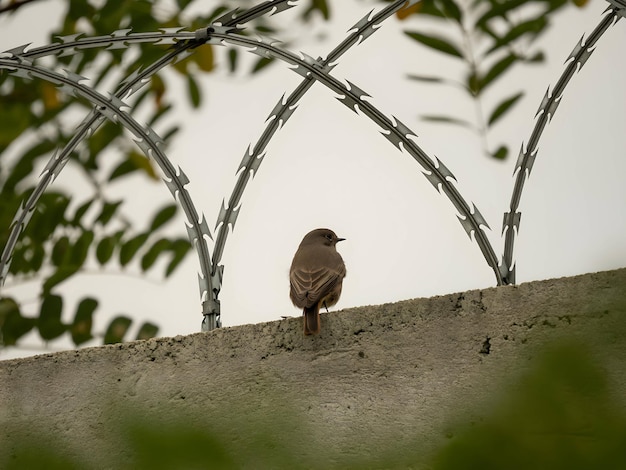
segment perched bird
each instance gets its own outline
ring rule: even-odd
[[[346,239],[340,238],[331,230],[321,228],[309,232],[303,239],[293,259],[290,271],[290,298],[296,307],[303,308],[304,320],[304,335],[311,335],[320,333],[320,318],[319,311],[322,306],[326,308],[336,304],[341,294],[343,278],[346,274],[346,268],[342,258],[336,249],[336,243]]]

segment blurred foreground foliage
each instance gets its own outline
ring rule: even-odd
[[[553,470],[626,469],[626,402],[623,395],[612,388],[606,369],[596,363],[582,342],[568,341],[552,347],[533,360],[528,370],[508,385],[494,384],[494,390],[503,390],[487,406],[479,405],[483,418],[476,423],[465,417],[465,413],[475,415],[474,404],[462,401],[448,413],[453,421],[454,435],[442,436],[440,448],[426,450],[419,435],[408,446],[394,441],[376,449],[377,458],[367,460],[355,456],[354,449],[341,455],[316,451],[318,444],[312,441],[307,449],[294,448],[290,437],[306,432],[306,419],[299,419],[294,415],[276,413],[274,423],[255,423],[253,416],[234,414],[228,421],[233,428],[229,437],[211,428],[211,413],[184,421],[169,408],[160,410],[158,419],[135,415],[115,434],[125,442],[118,454],[109,456],[108,466],[112,468],[156,469],[201,468],[224,469],[253,468],[372,468],[391,469],[424,468],[439,470],[473,469],[490,470],[545,469]],[[0,468],[9,469],[33,468],[96,468],[95,464],[70,457],[60,450],[59,435],[37,436],[32,430],[16,429],[11,435],[10,451],[0,449]],[[217,412],[229,414],[226,405]],[[97,461],[108,460],[104,453]],[[76,442],[68,447],[81,447]],[[406,437],[401,428],[398,435]]]
[[[67,188],[57,184],[43,195],[17,244],[8,273],[11,288],[29,282],[34,283],[27,300],[5,292],[0,297],[0,347],[15,346],[34,329],[45,342],[68,336],[77,347],[97,337],[107,343],[125,340],[133,319],[127,314],[116,315],[103,333],[92,330],[99,303],[89,292],[70,313],[57,287],[90,270],[118,271],[137,265],[143,273],[164,265],[163,277],[170,276],[190,252],[190,245],[184,233],[174,236],[165,231],[168,223],[180,217],[175,203],[154,208],[147,223],[139,223],[135,214],[125,214],[127,199],[109,195],[119,182],[133,181],[133,194],[140,192],[140,186],[160,179],[153,162],[140,153],[119,125],[106,122],[71,156],[68,166],[74,169],[76,182]],[[479,103],[486,91],[518,64],[532,64],[544,61],[544,52],[533,45],[536,38],[547,29],[551,17],[569,2],[565,0],[456,2],[452,0],[425,0],[413,7],[399,11],[396,18],[406,21],[408,37],[439,54],[464,63],[466,79],[460,82],[437,76],[411,75],[412,79],[433,83],[458,85]],[[91,105],[64,93],[48,82],[24,80],[0,72],[0,248],[6,245],[14,216],[35,187],[39,172],[54,152],[69,142],[75,131],[76,117],[88,114]],[[64,13],[59,24],[51,26],[50,42],[58,41],[57,37],[83,34],[97,36],[128,28],[141,32],[181,26],[194,31],[234,8],[246,9],[262,2],[221,1],[199,9],[200,1],[67,1],[63,2]],[[162,57],[168,49],[157,45],[133,45],[125,49],[86,49],[77,54],[46,57],[48,67],[57,70],[65,69],[92,77],[90,85],[106,94],[130,74]],[[170,118],[179,98],[170,93],[172,74],[157,73],[128,101],[133,115],[138,114],[168,143],[176,137],[180,125]],[[238,50],[226,46],[223,61],[217,60],[217,48],[206,45],[196,48],[191,56],[169,67],[185,85],[189,104],[196,109],[205,103],[197,80],[223,66],[234,72],[243,67]],[[332,17],[332,3],[328,0],[300,0],[300,23],[283,24],[280,15],[260,18],[247,25],[243,34],[254,33],[297,36],[298,28],[314,20],[326,21]],[[523,93],[518,90],[502,99],[475,128],[483,135],[509,112]],[[0,15],[11,15],[25,5],[37,9],[38,0],[21,2],[0,1]],[[135,338],[146,338],[158,334],[158,326],[146,321]],[[267,66],[272,60],[261,57],[244,70],[252,75]],[[449,123],[463,123],[459,118],[447,116],[425,116],[428,120]],[[487,151],[496,158],[505,158],[509,150],[503,146]],[[427,29],[434,25],[438,26],[436,35]],[[586,0],[573,2],[580,7]],[[7,49],[18,45],[6,44]]]
[[[476,117],[472,119],[444,114],[422,115],[422,120],[467,127],[482,137],[484,153],[498,159],[506,159],[510,149],[502,143],[492,147],[488,142],[488,131],[508,114],[524,95],[524,89],[519,89],[515,80],[508,81],[517,89],[505,89],[505,96],[499,96],[501,91],[494,92],[496,82],[502,85],[502,79],[520,66],[542,64],[546,58],[542,45],[536,41],[548,30],[554,15],[568,5],[585,6],[589,0],[555,0],[519,1],[478,0],[465,2],[450,0],[424,0],[398,14],[402,20],[418,15],[429,17],[432,21],[415,29],[405,31],[406,35],[422,46],[455,62],[462,72],[462,77],[437,75],[436,69],[409,75],[409,79],[458,89],[475,105]],[[496,102],[488,109],[484,109],[489,101]]]

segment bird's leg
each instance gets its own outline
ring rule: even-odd
[[[326,306],[326,301],[324,301],[323,304],[324,308],[325,308],[327,313],[329,312],[328,309],[327,304]]]

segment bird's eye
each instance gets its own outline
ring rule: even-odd
[[[325,236],[328,240],[332,240],[332,235],[328,234],[325,235]]]

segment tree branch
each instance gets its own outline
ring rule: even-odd
[[[10,2],[8,5],[4,6],[0,6],[0,14],[15,11],[21,7],[25,5],[34,1],[36,0],[15,0],[17,1]]]

